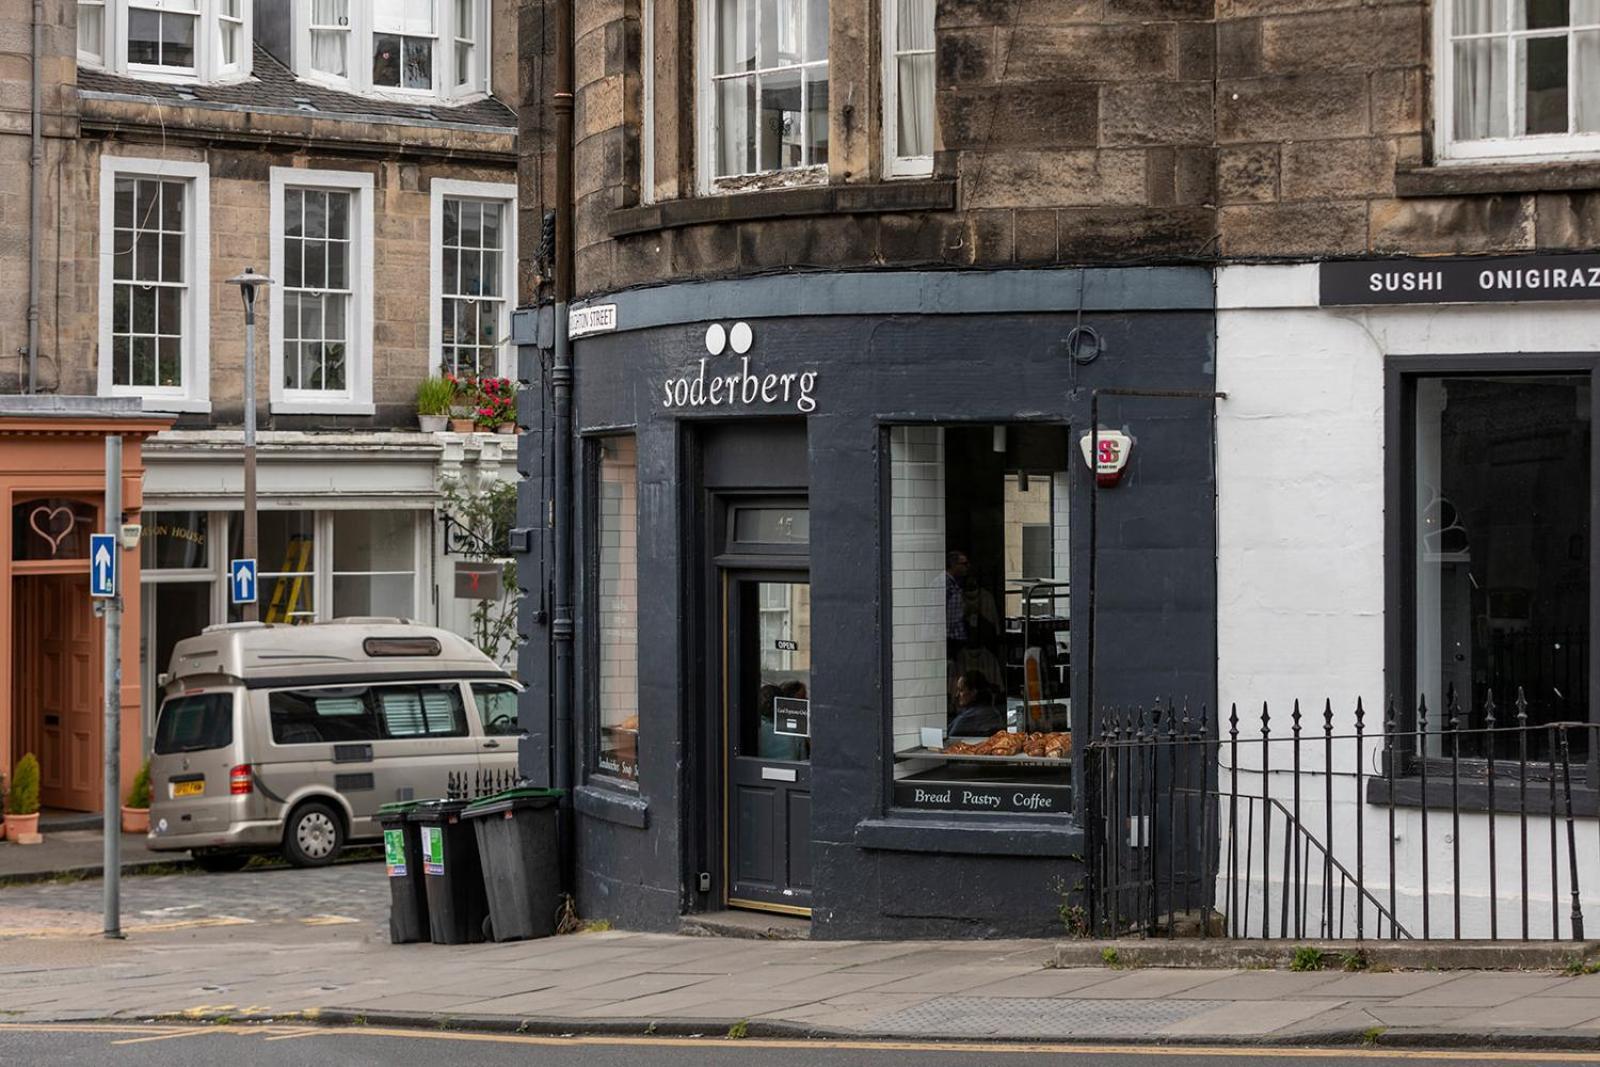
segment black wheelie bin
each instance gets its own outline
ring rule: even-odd
[[[462,814],[475,828],[494,941],[512,941],[550,936],[556,932],[561,904],[558,823],[559,789],[514,788],[471,803]]]

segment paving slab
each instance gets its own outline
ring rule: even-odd
[[[1073,996],[1087,998],[1128,999],[1162,999],[1172,997],[1191,988],[1232,976],[1238,972],[1226,971],[1182,970],[1177,971],[1139,970],[1125,973],[1109,981],[1084,988]]]
[[[1033,973],[1039,969],[1013,966],[975,966],[954,966],[900,978],[877,987],[878,991],[886,993],[956,993]]]
[[[1231,975],[1202,983],[1171,995],[1180,998],[1218,999],[1243,1001],[1260,1000],[1276,1000],[1293,997],[1322,995],[1321,990],[1335,982],[1339,976],[1332,973],[1290,973],[1257,971]]]
[[[1456,977],[1449,981],[1396,1000],[1396,1006],[1411,1007],[1443,1006],[1465,1008],[1490,1007],[1540,993],[1563,984],[1562,977],[1491,973]]]
[[[1460,1007],[1437,1006],[1411,1007],[1368,1002],[1364,1007],[1366,1011],[1387,1027],[1440,1029],[1453,1028],[1464,1021],[1470,1021],[1476,1014],[1476,1009]]]
[[[1072,995],[1081,990],[1119,978],[1119,973],[1103,969],[1045,969],[1003,979],[999,981],[965,990],[966,995],[992,997],[1058,997]]]
[[[1253,1000],[1232,1003],[1160,1028],[1154,1032],[1164,1036],[1206,1036],[1218,1034],[1229,1034],[1237,1036],[1257,1036],[1271,1034],[1331,1013],[1342,1006],[1341,1002],[1280,1000],[1269,1003]]]
[[[1580,1025],[1600,1018],[1600,1002],[1571,998],[1549,998],[1541,995],[1511,1002],[1473,1012],[1471,1021],[1474,1026],[1492,1029],[1562,1029]]]
[[[1325,984],[1313,984],[1303,994],[1309,997],[1334,997],[1346,999],[1365,998],[1400,998],[1429,989],[1455,979],[1458,975],[1451,973],[1406,972],[1402,973],[1362,973],[1337,975]],[[1279,979],[1294,976],[1275,973]]]

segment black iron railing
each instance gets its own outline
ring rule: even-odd
[[[1584,938],[1583,886],[1600,887],[1600,833],[1592,771],[1597,725],[1584,722],[1530,722],[1528,701],[1519,693],[1508,715],[1490,697],[1471,715],[1451,697],[1440,715],[1421,702],[1403,723],[1393,702],[1373,724],[1360,700],[1337,723],[1332,701],[1306,715],[1297,701],[1287,715],[1275,716],[1267,705],[1247,719],[1234,706],[1223,721],[1171,705],[1105,712],[1084,752],[1088,928],[1096,935],[1319,939],[1435,937],[1505,939]]]

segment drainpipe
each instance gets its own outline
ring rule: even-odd
[[[563,873],[570,871],[572,810],[570,797],[574,778],[573,697],[575,618],[573,585],[572,500],[573,491],[571,442],[573,370],[568,325],[568,307],[573,293],[573,205],[574,41],[573,0],[559,0],[555,5],[556,60],[553,105],[555,152],[554,351],[551,375],[553,410],[553,459],[554,605],[552,631],[554,643],[554,785],[567,795],[562,805]]]
[[[44,0],[32,0],[31,78],[31,126],[28,302],[26,315],[27,327],[27,394],[36,393],[39,338],[41,252],[40,247],[43,206],[42,189],[44,163],[42,117],[41,55],[43,50],[44,16]]]

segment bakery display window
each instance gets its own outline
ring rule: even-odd
[[[1068,435],[1065,427],[1033,424],[899,426],[889,430],[892,671],[893,801],[900,807],[1060,814],[1071,809],[1070,654]]]
[[[595,768],[601,773],[630,784],[637,783],[639,718],[638,679],[637,478],[637,459],[635,438],[618,436],[595,440],[591,453],[595,473],[594,618],[598,632],[597,685],[599,735]]]

